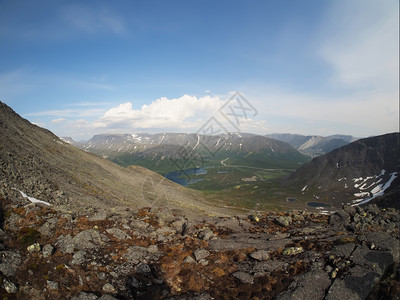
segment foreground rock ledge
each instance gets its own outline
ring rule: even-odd
[[[393,299],[399,294],[399,211],[392,209],[382,210],[374,206],[341,210],[330,216],[298,211],[293,212],[267,213],[249,217],[218,218],[214,217],[199,217],[195,220],[185,218],[181,211],[157,208],[119,209],[109,213],[93,210],[90,215],[57,211],[50,208],[1,198],[3,219],[0,234],[0,294],[10,299],[287,299]]]

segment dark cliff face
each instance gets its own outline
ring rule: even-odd
[[[379,183],[383,185],[390,180],[391,173],[399,172],[399,153],[400,133],[391,133],[383,135],[359,140],[350,144],[334,150],[331,152],[313,159],[312,161],[304,165],[294,172],[288,179],[287,184],[295,186],[300,189],[306,186],[310,190],[320,189],[321,193],[325,193],[325,200],[332,197],[339,203],[354,199],[357,193],[363,192],[365,193],[370,192]],[[360,189],[357,183],[357,179],[361,182],[367,182],[371,189]],[[388,191],[392,190],[397,180],[392,182],[392,186]],[[340,199],[333,195],[335,194],[340,195]],[[366,196],[372,196],[372,194],[366,194]]]
[[[304,165],[294,172],[291,176],[289,180],[298,183],[321,183],[336,179],[343,177],[360,177],[367,176],[378,173],[384,168],[387,172],[399,171],[398,158],[399,160],[399,149],[400,133],[392,133],[385,135],[362,139],[335,150],[325,155],[314,158],[311,162]]]

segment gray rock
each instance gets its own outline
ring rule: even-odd
[[[255,248],[259,250],[263,250],[272,251],[280,249],[284,247],[288,244],[294,242],[290,239],[282,239],[274,241],[267,240],[272,236],[270,234],[266,234],[262,233],[258,234],[256,239],[253,234],[247,233],[235,233],[237,234],[232,234],[226,239],[221,238],[210,242],[210,249],[215,250],[232,250],[248,248]]]
[[[148,256],[147,248],[139,246],[133,246],[128,248],[126,253],[125,253],[124,257],[127,261],[128,262],[133,264],[137,264],[144,260],[144,258]]]
[[[159,252],[159,250],[157,246],[158,245],[150,245],[147,249],[148,252],[152,254],[155,254]]]
[[[250,255],[251,258],[261,261],[268,260],[270,257],[270,255],[268,251],[264,250],[257,250],[259,251],[252,252]]]
[[[194,296],[193,297],[192,299],[195,300],[211,300],[215,298],[211,297],[211,295],[207,293],[202,293],[202,294]]]
[[[331,254],[335,256],[339,256],[343,258],[346,258],[350,256],[350,255],[354,250],[356,245],[353,243],[346,243],[348,244],[339,245],[334,247],[330,252]]]
[[[186,221],[183,217],[181,218],[180,218],[176,220],[171,224],[172,226],[176,231],[176,233],[182,234],[184,230],[184,229],[187,225],[186,226]]]
[[[229,218],[227,218],[220,221],[218,221],[215,225],[216,228],[226,228],[232,231],[233,232],[243,232],[243,229],[241,225],[237,219]]]
[[[42,254],[44,258],[48,258],[49,257],[53,254],[54,250],[54,247],[51,245],[50,244],[46,244],[43,248],[42,250]]]
[[[290,233],[284,233],[278,232],[274,234],[275,235],[268,239],[271,241],[283,239],[290,237]]]
[[[239,271],[234,273],[233,272],[233,276],[239,279],[241,282],[249,284],[252,284],[254,280],[254,276],[245,272]]]
[[[47,287],[52,290],[58,290],[58,283],[53,281],[47,281]]]
[[[357,209],[353,206],[348,205],[344,205],[343,208],[344,211],[347,212],[350,216],[354,216],[357,212]]]
[[[59,250],[65,254],[70,254],[74,253],[75,246],[73,242],[72,237],[69,235],[65,236],[61,235],[62,236],[59,236],[55,244],[55,245]]]
[[[208,228],[204,228],[199,234],[198,232],[198,237],[203,240],[207,241],[213,238],[214,236],[215,238],[215,235],[212,230]]]
[[[374,216],[379,214],[380,212],[380,211],[379,207],[375,204],[371,204],[369,205],[365,208],[365,210],[366,212],[372,214]]]
[[[106,283],[102,288],[103,291],[107,293],[112,293],[116,291],[116,290],[113,285],[109,284],[111,283]]]
[[[72,298],[69,300],[95,300],[99,298],[95,295],[96,294],[91,293],[81,292],[79,295]]]
[[[292,222],[292,218],[289,216],[280,216],[276,218],[275,218],[274,222],[279,225],[283,227],[288,227]]]
[[[384,232],[370,232],[365,234],[366,241],[371,245],[373,243],[377,249],[389,251],[393,256],[393,258],[394,262],[399,263],[400,261],[400,241],[393,237],[388,233]]]
[[[209,261],[208,263],[208,260],[204,259],[202,259],[198,261],[198,263],[204,266],[208,265]]]
[[[73,265],[80,265],[84,263],[86,259],[85,260],[85,255],[86,255],[85,251],[80,251],[76,252],[73,256],[73,258],[70,263]]]
[[[371,250],[365,245],[359,245],[349,258],[352,262],[365,268],[369,268],[369,271],[373,272],[379,276],[383,276],[383,275],[388,269],[394,263],[393,256],[390,252],[386,251],[381,251]]]
[[[118,300],[118,299],[110,295],[104,295],[99,298],[97,299],[100,300]]]
[[[364,268],[360,266],[356,266],[350,269],[348,274],[342,279],[339,278],[335,279],[327,294],[325,298],[326,300],[347,299],[367,299],[368,296],[372,291],[380,279],[379,275],[368,268]]]
[[[253,223],[252,225],[251,223],[247,221],[242,219],[238,219],[239,223],[239,224],[242,228],[244,231],[248,231],[249,229],[253,227]]]
[[[136,266],[136,273],[141,274],[149,274],[151,273],[151,269],[149,265],[144,263],[141,263]]]
[[[7,293],[12,294],[16,293],[18,290],[17,286],[16,285],[5,278],[3,280],[3,286]]]
[[[51,236],[53,235],[56,228],[57,222],[58,222],[57,218],[51,218],[47,220],[38,230],[42,236]]]
[[[277,299],[280,300],[298,299],[299,300],[320,299],[324,299],[326,291],[331,285],[331,281],[327,273],[321,270],[316,270],[318,271],[309,272],[295,277],[294,280],[289,287],[288,290],[278,296]],[[339,298],[337,299],[346,299],[346,298]],[[353,298],[347,298],[348,300]]]
[[[7,276],[14,276],[17,269],[21,262],[21,257],[18,253],[10,251],[4,251],[0,252],[0,272]]]
[[[183,262],[183,263],[187,263],[191,264],[192,263],[196,263],[196,260],[191,257],[192,256],[187,256],[187,258],[186,256]]]
[[[99,210],[91,217],[87,219],[90,221],[103,221],[108,219],[108,218],[112,216],[113,215],[109,212],[104,210]]]
[[[175,233],[173,229],[167,226],[165,226],[158,228],[156,231],[156,235],[157,235],[159,240],[163,239],[164,237],[168,235],[169,236]]]
[[[155,212],[155,214],[161,224],[165,224],[172,223],[175,219],[175,217],[169,209],[165,208],[158,208]]]
[[[204,249],[198,249],[196,250],[195,250],[193,254],[194,254],[195,259],[198,261],[207,257],[211,254],[210,253],[208,250]]]
[[[263,276],[274,271],[275,270],[279,269],[283,269],[287,267],[288,265],[289,264],[283,261],[273,260],[269,260],[267,261],[257,261],[254,265],[242,270],[243,271],[253,272],[256,277],[261,276]]]
[[[131,237],[123,231],[121,229],[117,228],[110,228],[105,231],[117,239],[122,240],[131,239]]]
[[[101,234],[97,231],[92,229],[88,229],[78,233],[77,235],[72,238],[72,242],[77,248],[81,250],[98,248],[100,246],[106,244],[104,243],[110,240],[105,236],[106,235]]]
[[[330,216],[329,220],[329,224],[333,226],[334,229],[340,229],[350,223],[350,214],[343,210],[339,210],[334,213],[334,214]]]
[[[130,222],[130,227],[134,229],[137,233],[138,234],[147,234],[153,231],[154,229],[151,225],[141,220],[140,220],[135,219]]]
[[[299,213],[295,213],[291,215],[293,223],[294,222],[300,222],[299,224],[304,221],[305,221],[305,217],[301,214]]]
[[[0,239],[4,239],[2,240],[7,239],[7,235],[0,227]]]

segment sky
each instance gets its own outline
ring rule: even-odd
[[[311,135],[349,134],[358,137],[363,137],[399,131],[399,0],[355,0],[207,1],[122,1],[0,0],[0,99],[29,121],[53,131],[58,136],[84,140],[101,133],[168,132],[211,132],[209,128],[265,134],[276,133],[293,133]]]

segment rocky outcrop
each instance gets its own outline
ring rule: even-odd
[[[400,290],[398,267],[399,259],[399,211],[392,209],[381,209],[373,205],[362,208],[346,207],[328,216],[305,211],[271,212],[249,217],[239,216],[234,218],[208,217],[186,218],[181,211],[165,209],[122,209],[100,217],[104,213],[93,209],[90,214],[67,213],[48,207],[30,204],[25,200],[2,199],[4,210],[4,228],[0,245],[0,293],[12,299],[213,299],[227,298],[232,299],[358,299],[393,298]]]
[[[307,199],[313,198],[330,206],[339,207],[344,203],[359,204],[373,200],[379,207],[399,207],[399,181],[400,167],[398,162],[400,150],[400,133],[397,132],[358,140],[347,145],[334,150],[324,155],[319,156],[297,169],[288,179],[286,183],[288,188],[295,189]]]

